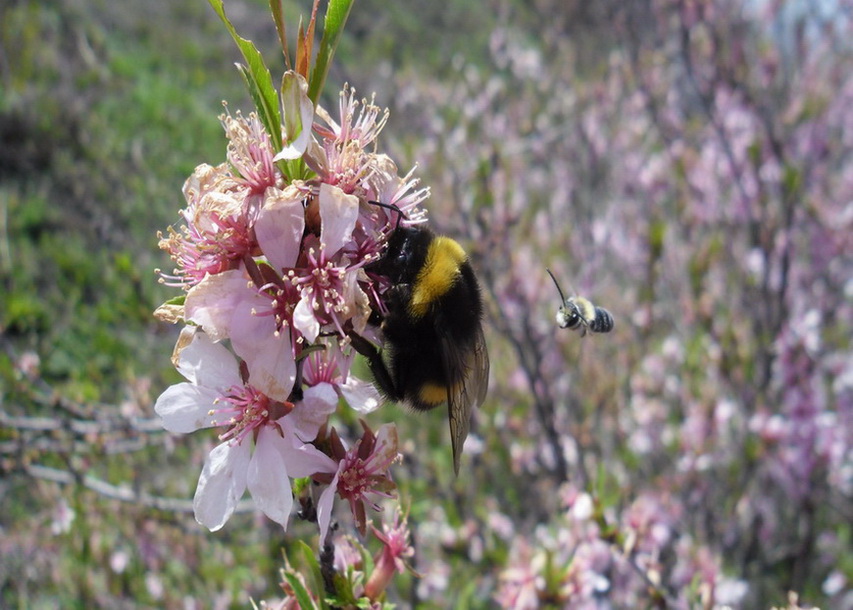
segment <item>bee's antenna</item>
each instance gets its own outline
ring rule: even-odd
[[[395,229],[399,228],[400,223],[403,218],[405,218],[405,215],[399,207],[395,204],[390,204],[377,201],[369,200],[368,203],[387,209],[395,211],[398,215],[397,222],[395,226]]]
[[[557,280],[553,274],[550,270],[551,269],[546,268],[546,270],[551,277],[560,295],[561,300],[561,304],[565,303],[565,298],[562,291],[560,286]]]

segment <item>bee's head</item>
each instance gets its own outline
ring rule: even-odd
[[[556,321],[559,327],[573,329],[577,327],[581,322],[581,316],[577,306],[572,299],[568,299],[559,308],[556,315]]]
[[[425,263],[430,243],[434,237],[431,232],[426,229],[413,227],[398,227],[391,235],[388,241],[386,249],[381,258],[367,267],[370,272],[387,276],[394,285],[401,284],[413,283]]]

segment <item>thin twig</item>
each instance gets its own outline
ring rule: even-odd
[[[85,487],[107,498],[171,512],[190,513],[194,510],[192,500],[157,496],[143,492],[136,492],[126,485],[113,485],[91,475],[79,475],[71,471],[33,464],[24,467],[25,473],[34,478],[55,482],[63,485],[80,483]],[[236,506],[235,513],[247,513],[255,510],[254,502],[250,500],[243,500]]]

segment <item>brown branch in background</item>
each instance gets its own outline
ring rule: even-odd
[[[163,497],[136,491],[124,485],[114,485],[90,475],[85,475],[66,470],[37,465],[27,465],[23,469],[27,475],[37,479],[46,480],[65,485],[78,484],[106,498],[139,505],[165,511],[181,513],[193,513],[193,500]],[[247,513],[255,510],[255,506],[251,498],[240,502],[234,512]]]
[[[88,474],[86,468],[76,465],[90,461],[75,458],[96,455],[122,455],[147,449],[168,442],[169,438],[158,417],[148,418],[124,414],[117,405],[84,404],[62,397],[41,379],[26,380],[17,389],[21,395],[12,405],[0,398],[0,475],[17,474],[62,485],[79,485],[106,498],[171,512],[182,513],[193,513],[193,500],[158,496],[138,490],[134,481],[117,485]],[[67,465],[65,469],[46,466],[36,463],[49,456],[59,456]],[[49,410],[54,416],[28,416],[9,413],[9,407],[20,413],[32,412],[34,408],[42,411]],[[240,503],[235,511],[243,513],[255,510],[253,502],[248,500]]]

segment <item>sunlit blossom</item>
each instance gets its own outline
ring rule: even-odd
[[[230,517],[248,486],[257,507],[273,520],[286,527],[293,501],[289,478],[305,477],[318,472],[330,472],[335,469],[335,463],[311,445],[307,445],[295,435],[296,428],[301,427],[301,419],[312,414],[294,405],[273,400],[253,387],[243,383],[236,358],[222,345],[214,343],[203,332],[197,332],[178,355],[178,370],[188,381],[171,386],[158,398],[155,409],[167,430],[179,433],[189,433],[201,428],[222,427],[226,429],[218,436],[222,442],[211,451],[202,471],[194,500],[196,519],[211,530],[220,529]]]
[[[282,178],[273,161],[274,155],[270,139],[256,113],[252,112],[247,119],[238,111],[235,116],[228,114],[222,115],[220,119],[228,137],[227,159],[238,176],[237,181],[248,188],[247,197],[259,198],[267,188],[277,186]],[[245,207],[249,212],[257,206],[251,202],[245,202]]]
[[[184,192],[188,206],[182,213],[186,224],[176,230],[169,226],[167,237],[160,236],[160,248],[168,252],[176,266],[171,274],[161,273],[163,282],[169,285],[189,287],[196,285],[208,274],[214,274],[237,267],[244,256],[249,255],[255,246],[255,240],[250,230],[250,225],[241,202],[244,196],[239,190],[239,185],[223,166],[216,168],[202,164],[185,183]]]

